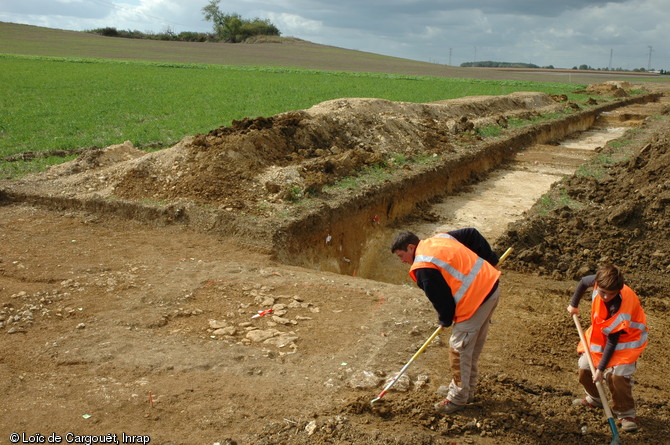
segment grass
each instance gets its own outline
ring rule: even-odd
[[[399,167],[398,165],[386,164],[377,164],[362,168],[353,175],[342,178],[332,185],[327,185],[323,187],[323,192],[337,194],[337,189],[350,190],[359,190],[366,186],[379,184],[391,178],[394,170]],[[405,163],[411,163],[409,160]]]
[[[554,119],[558,119],[572,112],[569,108],[559,112],[547,113],[529,118],[530,119],[510,118],[508,121],[508,126],[512,128],[517,128],[549,121]],[[578,98],[583,100],[583,97]],[[577,98],[572,100],[578,100]]]
[[[566,206],[573,209],[578,209],[584,206],[579,202],[569,197],[565,188],[560,187],[556,189],[552,189],[538,200],[537,204],[539,214],[543,216],[547,215],[551,211],[557,208],[566,207]]]
[[[355,174],[348,176],[342,178],[332,185],[328,185],[323,187],[324,192],[328,193],[332,192],[337,194],[337,189],[358,190],[365,186],[379,184],[391,178],[393,170],[399,167],[395,165],[383,164],[378,164],[366,167],[365,167],[356,172]]]
[[[7,157],[19,153],[101,147],[128,141],[149,151],[169,146],[186,136],[206,132],[240,119],[274,115],[286,111],[308,108],[323,101],[345,97],[368,97],[420,103],[474,95],[503,95],[518,91],[541,91],[550,94],[566,94],[570,100],[581,102],[587,97],[570,93],[586,86],[574,83],[474,79],[462,78],[464,72],[457,68],[302,42],[294,44],[268,44],[246,45],[149,41],[107,38],[81,33],[0,22],[0,40],[5,52],[0,57],[0,177],[14,177],[67,159],[51,156],[30,162],[3,162]]]
[[[634,142],[632,138],[644,131],[638,129],[629,129],[624,136],[614,140],[608,141],[604,150],[592,158],[588,163],[580,165],[574,174],[579,177],[590,177],[599,180],[604,177],[607,171],[610,166],[630,159],[632,148]]]
[[[0,54],[0,94],[4,99],[0,107],[0,159],[16,153],[111,145],[129,140],[136,146],[173,144],[185,136],[206,132],[245,117],[269,116],[286,111],[307,108],[322,101],[344,97],[370,97],[418,103],[474,95],[503,94],[524,90],[544,91],[551,94],[564,93],[575,88],[574,84],[504,81],[327,71],[265,67],[238,67],[230,66],[22,56]]]
[[[590,177],[599,180],[607,173],[607,167],[615,163],[616,162],[613,156],[609,154],[603,154],[601,153],[592,158],[588,163],[580,165],[574,174],[579,177]]]
[[[437,160],[437,156],[425,155],[420,155],[415,157],[409,158],[402,154],[395,153],[389,155],[384,162],[364,167],[358,170],[351,175],[343,177],[333,184],[324,186],[323,191],[327,193],[332,193],[337,194],[338,189],[353,190],[359,190],[366,186],[377,185],[382,183],[392,178],[395,171],[407,165],[422,165],[435,163]]]
[[[0,162],[0,177],[12,178],[21,176],[28,173],[44,171],[47,167],[69,161],[73,160],[79,155],[70,155],[65,157],[57,156],[47,156],[26,161],[27,160],[20,160],[9,162]]]
[[[490,125],[483,127],[476,130],[480,137],[494,137],[498,136],[502,134],[504,130],[503,129],[500,125]]]

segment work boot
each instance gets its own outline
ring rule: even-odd
[[[447,385],[441,385],[437,390],[438,394],[446,397],[449,393],[449,386]],[[467,404],[475,402],[475,398],[473,395],[469,395],[467,400]]]
[[[591,402],[586,398],[581,398],[583,399],[575,399],[572,401],[572,405],[575,406],[582,406],[592,408],[602,408],[602,405],[597,404],[595,401]]]
[[[448,399],[446,399],[441,402],[434,405],[434,407],[437,413],[450,414],[460,410],[464,408],[464,405],[458,405],[453,403]]]
[[[629,432],[633,432],[638,430],[639,426],[639,421],[634,417],[626,417],[622,419],[620,419],[621,429],[624,431]]]

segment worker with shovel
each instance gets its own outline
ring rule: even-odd
[[[499,295],[498,280],[501,272],[496,269],[499,259],[483,236],[475,228],[465,228],[441,234],[422,240],[412,232],[400,232],[392,244],[391,251],[404,263],[411,264],[409,274],[430,300],[437,312],[440,325],[444,327],[453,326],[449,342],[452,377],[446,399],[435,405],[436,411],[447,414],[461,410],[474,399],[479,357],[485,343],[492,314],[498,303]]]
[[[583,295],[588,288],[592,287],[591,327],[584,333],[585,341],[588,345],[592,364],[597,364],[592,372],[586,351],[581,342],[578,350],[581,354],[578,364],[579,368],[579,380],[586,392],[586,398],[573,401],[576,406],[599,407],[607,406],[607,401],[603,400],[597,386],[605,377],[611,393],[613,402],[612,411],[618,417],[622,430],[631,432],[638,429],[638,422],[636,418],[635,403],[632,393],[633,380],[632,376],[636,369],[636,363],[640,355],[647,345],[648,329],[646,323],[646,317],[638,297],[632,289],[624,284],[624,276],[617,267],[607,264],[598,268],[596,274],[583,277],[576,288],[567,311],[574,316],[579,313],[578,306]]]

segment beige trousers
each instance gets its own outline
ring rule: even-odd
[[[451,402],[457,405],[463,405],[473,400],[474,396],[478,373],[478,361],[486,340],[492,315],[499,301],[500,285],[497,290],[481,305],[470,319],[454,324],[449,342],[450,348],[450,362],[452,374],[452,380],[449,386],[447,397]]]

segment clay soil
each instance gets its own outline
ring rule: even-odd
[[[626,157],[617,159],[619,144],[600,151],[613,162],[599,164],[603,174],[570,177],[555,186],[555,196],[573,200],[547,212],[535,207],[495,242],[496,249],[516,248],[503,268],[502,296],[480,364],[480,384],[473,404],[451,416],[434,415],[432,405],[441,399],[437,388],[450,382],[446,331],[418,358],[401,381],[373,407],[370,403],[437,327],[435,312],[418,288],[282,264],[263,238],[319,209],[318,201],[346,202],[348,192],[331,189],[338,179],[391,158],[399,164],[396,173],[411,175],[414,167],[400,160],[462,155],[478,139],[474,127],[570,106],[560,99],[525,95],[504,104],[490,98],[451,103],[449,117],[430,103],[420,106],[362,99],[333,101],[311,109],[250,121],[187,138],[172,149],[146,154],[127,144],[89,153],[40,175],[1,184],[0,226],[0,395],[0,443],[9,443],[10,433],[24,433],[26,441],[55,434],[85,443],[87,434],[102,441],[106,434],[146,436],[155,444],[567,444],[610,443],[611,433],[602,411],[572,407],[571,400],[582,395],[576,373],[578,335],[566,308],[577,279],[608,258],[622,266],[646,309],[651,339],[637,371],[635,393],[641,430],[622,435],[622,444],[670,444],[670,384],[664,374],[670,363],[670,266],[667,259],[670,252],[670,130],[667,106],[657,103],[642,124],[625,135]],[[274,313],[254,318],[255,313],[272,308]]]

